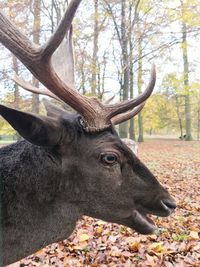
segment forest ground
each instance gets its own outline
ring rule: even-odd
[[[142,160],[147,165],[160,181],[170,192],[175,198],[177,202],[177,211],[169,217],[165,218],[154,218],[157,225],[159,227],[155,234],[146,236],[137,234],[132,230],[123,226],[112,224],[86,217],[79,221],[73,234],[66,240],[57,244],[53,244],[41,250],[36,254],[22,261],[20,266],[55,266],[76,267],[80,266],[101,267],[111,266],[120,267],[144,267],[148,266],[157,267],[161,266],[166,267],[200,267],[200,162],[200,142],[196,141],[189,142],[173,140],[151,140],[139,145],[139,156]]]

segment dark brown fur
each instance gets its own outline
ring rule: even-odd
[[[53,108],[48,109],[48,117],[41,117],[13,110],[0,105],[0,113],[28,141],[24,140],[0,149],[0,166],[3,240],[3,264],[7,265],[23,258],[35,252],[46,245],[65,239],[70,235],[74,228],[77,220],[83,215],[87,215],[108,221],[125,225],[134,229],[141,233],[149,233],[153,230],[141,220],[141,223],[133,211],[137,210],[144,214],[149,213],[167,217],[175,207],[175,203],[168,193],[159,183],[153,175],[128,148],[120,139],[113,127],[98,133],[86,133],[80,123],[80,115],[71,115]],[[119,160],[114,164],[108,164],[102,161],[102,154],[116,153]]]

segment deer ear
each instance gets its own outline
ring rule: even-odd
[[[62,132],[60,123],[56,119],[48,117],[40,116],[33,114],[25,112],[20,111],[0,105],[0,115],[6,120],[7,120],[10,125],[24,138],[33,144],[41,146],[55,146],[59,141],[61,137]]]
[[[47,112],[47,116],[52,117],[60,117],[67,114],[69,113],[65,110],[53,104],[47,100],[45,99],[43,99],[43,101],[45,108]]]

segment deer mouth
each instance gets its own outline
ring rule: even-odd
[[[129,217],[129,226],[130,224],[131,222],[131,226],[128,227],[130,227],[134,229],[138,232],[142,234],[150,234],[154,232],[157,228],[154,222],[149,216],[149,214],[155,215],[157,216],[166,217],[170,215],[175,209],[176,207],[176,203],[174,199],[169,197],[168,198],[161,200],[157,206],[154,206],[154,210],[147,207],[142,206],[138,206],[137,209],[132,210],[131,216]]]
[[[135,209],[132,213],[131,219],[132,223],[132,227],[130,228],[133,228],[138,232],[142,234],[150,234],[154,232],[157,228],[154,222],[148,215],[149,214],[136,210]]]
[[[154,222],[149,216],[150,212],[148,214],[147,212],[142,210],[134,209],[129,217],[120,221],[120,224],[122,224],[133,229],[139,233],[142,234],[152,234],[157,228],[157,227]]]

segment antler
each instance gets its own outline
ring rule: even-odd
[[[151,74],[150,82],[145,91],[139,96],[136,99],[124,101],[114,105],[104,104],[100,103],[98,99],[93,97],[91,98],[84,96],[75,91],[73,87],[73,81],[65,82],[59,77],[59,73],[56,72],[52,58],[54,53],[61,43],[68,32],[70,33],[70,29],[73,18],[81,0],[71,0],[71,1],[62,19],[55,32],[47,43],[42,46],[35,45],[24,35],[0,12],[0,42],[12,52],[30,71],[51,93],[68,104],[82,115],[87,125],[86,130],[91,132],[102,130],[109,127],[112,124],[111,119],[118,115],[117,119],[119,121],[125,117],[119,115],[133,109],[145,101],[152,93],[155,83],[156,78],[155,67],[153,66]]]
[[[112,118],[111,120],[114,125],[117,125],[125,121],[130,119],[138,114],[143,108],[145,104],[146,103],[143,103],[141,104],[137,107],[130,111],[122,114],[120,114]]]
[[[60,100],[57,96],[47,89],[46,88],[40,89],[34,86],[30,83],[25,81],[17,75],[15,74],[12,79],[13,81],[23,88],[28,91],[36,94],[40,94],[48,96],[57,100],[60,101]]]
[[[70,30],[71,31],[68,31],[58,48],[52,56],[52,64],[56,72],[63,82],[67,82],[68,81],[71,86],[74,87],[74,62],[73,45],[72,34],[73,30],[71,25]],[[18,84],[19,86],[28,91],[36,94],[45,95],[55,99],[58,101],[61,101],[58,97],[46,88],[41,89],[28,82],[25,81],[17,75],[15,74],[13,78],[12,78],[14,82]]]

